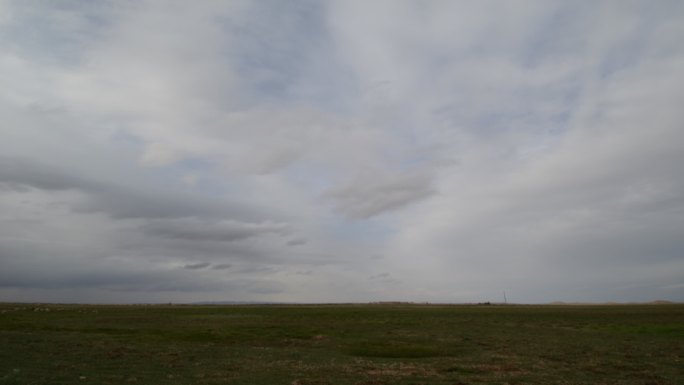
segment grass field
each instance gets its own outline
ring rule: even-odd
[[[0,384],[298,384],[673,384],[684,384],[684,305],[614,306],[448,306],[426,305],[196,306],[108,306],[0,304]]]

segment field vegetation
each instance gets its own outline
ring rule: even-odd
[[[367,305],[236,305],[225,306],[153,305],[104,306],[16,304],[0,304],[0,384],[280,384],[295,385],[318,384],[610,384],[684,384],[684,305],[576,306],[494,306],[381,304]]]

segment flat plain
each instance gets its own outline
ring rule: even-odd
[[[280,384],[295,385],[318,384],[584,384],[684,384],[684,305],[539,306],[371,304],[361,305],[83,305],[8,304],[0,304],[0,384]]]

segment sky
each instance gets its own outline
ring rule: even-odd
[[[462,1],[344,0],[182,1],[0,0],[0,301],[111,303],[177,303],[207,301],[331,302],[407,301],[460,303],[509,300],[518,303],[684,300],[684,2],[679,0],[639,1]]]

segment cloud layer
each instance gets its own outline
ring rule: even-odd
[[[684,180],[679,169],[684,162],[684,74],[684,5],[677,1],[586,2],[330,1],[303,1],[165,2],[77,1],[60,3],[0,1],[0,237],[0,301],[154,302],[232,300],[325,302],[395,300],[466,302],[501,300],[503,290],[514,302],[684,300]]]

